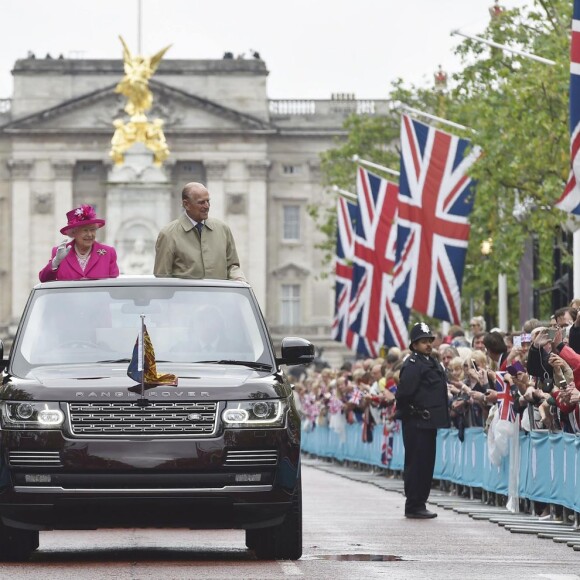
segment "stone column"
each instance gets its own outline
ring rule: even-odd
[[[73,208],[73,176],[74,162],[67,160],[57,160],[52,162],[54,178],[54,194],[53,213],[56,226],[63,225],[54,229],[54,245],[57,245],[63,238],[59,231],[66,223],[66,213]]]
[[[207,186],[210,196],[211,203],[210,216],[220,220],[225,221],[225,204],[226,206],[224,180],[228,165],[226,161],[205,161],[204,165],[206,172],[207,182]]]
[[[32,261],[30,253],[31,247],[30,228],[29,230],[31,197],[30,188],[30,177],[34,164],[32,160],[18,160],[10,160],[8,164],[11,173],[12,183],[12,252],[11,261],[12,283],[12,303],[11,316],[13,320],[18,320],[25,304],[30,291],[31,269]]]
[[[267,317],[267,303],[266,299],[267,287],[267,228],[268,206],[267,194],[268,190],[267,183],[268,171],[270,162],[266,160],[255,160],[247,162],[247,167],[249,175],[248,192],[248,211],[247,230],[246,234],[249,248],[247,265],[243,263],[243,269],[249,282],[252,286],[263,312]]]

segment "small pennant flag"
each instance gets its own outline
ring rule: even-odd
[[[157,374],[154,349],[145,325],[143,325],[143,329],[139,334],[134,347],[132,357],[127,371],[127,375],[136,382],[148,385],[158,385],[177,386],[178,382],[177,376],[173,374]]]

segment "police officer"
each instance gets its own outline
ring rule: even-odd
[[[426,509],[426,503],[430,493],[435,461],[437,429],[449,427],[449,418],[446,375],[440,363],[431,356],[434,335],[426,323],[416,323],[410,331],[410,345],[411,353],[404,362],[400,374],[400,379],[396,396],[398,416],[402,419],[402,431],[405,450],[404,485],[406,499],[405,516],[409,518],[422,519],[434,518],[438,515]]]

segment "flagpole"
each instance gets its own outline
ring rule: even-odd
[[[389,174],[396,176],[400,176],[400,172],[381,165],[375,163],[367,160],[361,159],[358,155],[354,155],[351,159],[353,162],[377,169]]]
[[[342,189],[335,185],[332,186],[332,191],[345,198],[356,203],[358,199],[356,195],[346,190]]]
[[[473,129],[465,126],[454,122],[431,114],[417,109],[409,106],[401,102],[397,108],[419,116],[422,116],[431,120],[444,124],[448,125],[457,129],[468,131],[475,133],[477,132]]]
[[[141,55],[142,53],[142,0],[137,0],[137,5],[138,3],[137,10],[138,14],[137,17],[137,38],[138,54]]]
[[[458,35],[490,46],[496,48],[536,61],[545,64],[554,65],[558,64],[555,61],[507,46],[476,36],[464,33],[457,29],[450,32],[450,36]]]

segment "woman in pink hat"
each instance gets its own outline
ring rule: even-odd
[[[94,208],[88,205],[83,205],[68,212],[67,213],[68,224],[60,230],[62,234],[68,235],[73,241],[65,241],[52,249],[51,258],[48,263],[39,273],[39,278],[41,282],[60,280],[94,279],[115,277],[119,275],[116,252],[114,248],[95,241],[96,231],[105,225],[105,220],[97,218]]]

